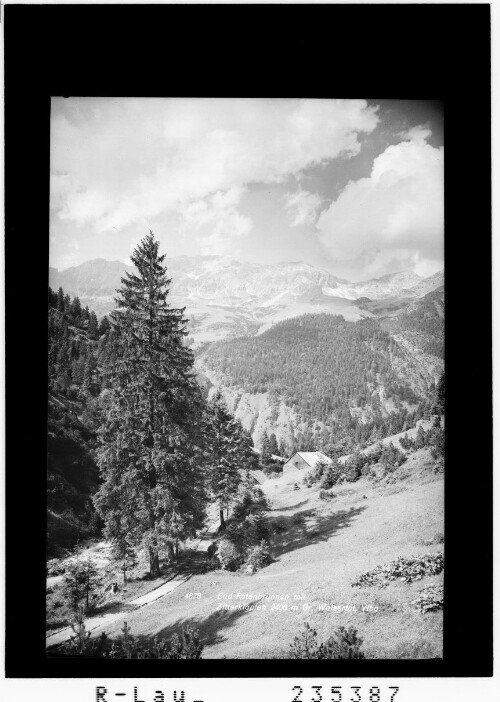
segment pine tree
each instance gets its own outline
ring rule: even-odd
[[[116,536],[113,542],[112,552],[113,558],[121,564],[121,568],[123,575],[123,582],[125,583],[127,578],[126,577],[127,570],[134,567],[137,560],[135,551],[130,542],[128,537],[124,532]]]
[[[182,309],[171,308],[167,301],[170,282],[164,262],[165,255],[159,256],[159,244],[151,231],[136,248],[131,257],[138,273],[126,273],[111,318],[115,340],[114,357],[104,371],[111,390],[105,419],[99,433],[98,461],[103,482],[95,498],[96,507],[106,523],[105,535],[112,539],[125,532],[132,545],[141,545],[148,550],[151,575],[158,575],[160,555],[166,554],[172,559],[176,542],[194,535],[203,522],[205,499],[200,429],[203,404],[200,391],[193,373],[193,354],[182,342],[186,333]]]
[[[62,313],[64,313],[65,309],[65,298],[64,293],[62,287],[59,287],[57,294],[57,309]]]
[[[219,505],[220,521],[220,529],[225,530],[224,512],[236,496],[242,478],[239,469],[246,469],[251,458],[251,443],[248,437],[243,431],[241,425],[229,412],[223,400],[222,396],[219,391],[213,398],[209,404],[206,437],[207,435],[207,449],[209,465],[208,482],[211,497]]]
[[[110,330],[111,326],[111,325],[107,316],[103,316],[99,325],[99,336],[101,336],[105,334]]]
[[[415,441],[415,449],[419,449],[424,447],[426,444],[426,433],[421,424],[418,429],[417,434]]]
[[[69,313],[74,322],[78,322],[82,314],[82,310],[80,301],[78,296],[76,296],[71,303]]]
[[[268,461],[271,457],[271,451],[270,440],[265,431],[262,437],[261,448],[261,457],[262,461]]]
[[[63,593],[73,611],[77,612],[81,605],[81,601],[84,601],[83,609],[88,612],[90,603],[90,595],[96,588],[98,581],[98,573],[92,561],[88,558],[81,558],[81,547],[77,544],[74,551],[75,560],[71,562],[67,568],[64,581]]]
[[[271,455],[278,455],[278,445],[277,441],[276,436],[273,432],[269,438],[269,451]]]
[[[89,321],[88,326],[88,334],[90,339],[95,340],[98,338],[98,322],[97,317],[94,311],[90,311],[88,318]]]

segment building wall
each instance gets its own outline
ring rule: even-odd
[[[297,454],[289,459],[283,466],[283,473],[286,474],[296,470],[310,469],[310,466]]]

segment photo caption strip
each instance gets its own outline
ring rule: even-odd
[[[336,679],[332,677],[306,680],[260,678],[256,679],[173,679],[148,679],[132,681],[127,679],[57,680],[4,680],[5,699],[10,699],[63,702],[70,698],[74,702],[111,702],[119,699],[128,702],[233,702],[237,699],[244,702],[258,700],[265,702],[423,702],[441,702],[445,699],[452,699],[456,702],[468,702],[472,699],[489,701],[495,699],[495,679],[477,678],[450,679],[430,678],[369,678],[365,679],[347,678]]]

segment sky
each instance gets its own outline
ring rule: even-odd
[[[409,269],[425,277],[443,268],[444,246],[444,154],[442,106],[436,101],[386,100],[92,98],[52,98],[51,120],[50,265],[60,270],[97,258],[129,262],[129,255],[142,237],[152,229],[167,257],[182,255],[221,255],[242,261],[266,263],[301,261],[326,269],[341,278],[357,281]]]

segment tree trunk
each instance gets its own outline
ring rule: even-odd
[[[179,555],[179,542],[176,542],[175,549],[175,556],[176,560],[178,559]]]
[[[220,527],[219,529],[221,532],[225,530],[225,529],[224,511],[222,507],[220,510]]]
[[[174,548],[172,543],[170,542],[169,541],[167,545],[168,555],[168,559],[169,563],[172,563],[174,559]]]
[[[151,548],[149,549],[150,565],[150,575],[154,577],[160,575],[159,561],[159,557],[158,552]]]

